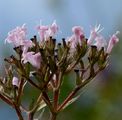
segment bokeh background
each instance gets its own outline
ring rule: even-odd
[[[80,25],[84,28],[86,36],[89,36],[90,26],[94,26],[95,24],[100,23],[104,28],[102,33],[106,39],[109,39],[109,35],[111,35],[117,30],[121,31],[119,35],[120,40],[119,44],[114,49],[110,58],[110,64],[108,68],[102,73],[92,82],[86,87],[85,87],[83,92],[79,100],[71,105],[59,115],[58,120],[68,120],[66,119],[73,120],[122,120],[122,46],[121,37],[122,31],[122,0],[0,0],[0,69],[1,67],[0,73],[2,76],[4,65],[3,67],[4,62],[3,61],[4,57],[9,56],[12,50],[11,46],[7,44],[5,46],[4,41],[7,36],[7,33],[12,29],[26,22],[28,29],[28,38],[32,37],[33,35],[37,34],[35,26],[39,24],[40,18],[44,24],[50,24],[54,19],[60,27],[60,32],[57,37],[59,41],[62,37],[66,37],[71,35],[71,28],[75,25]],[[14,110],[10,108],[10,107],[0,100],[0,120],[18,120]],[[64,93],[72,86],[72,82],[68,82],[64,85],[66,86]]]

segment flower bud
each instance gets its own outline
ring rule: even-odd
[[[114,34],[113,34],[109,41],[109,43],[107,49],[107,53],[110,54],[112,50],[112,48],[113,48],[115,44],[119,42],[119,37],[118,39],[117,34],[120,32],[118,31]]]
[[[98,57],[99,55],[98,61],[98,65],[100,70],[104,69],[106,66],[106,62],[107,64],[106,60],[107,56],[105,53],[104,48],[103,46],[99,52],[99,53]]]
[[[80,76],[79,70],[77,69],[74,70],[76,74],[76,84],[77,86],[81,84],[82,82]]]
[[[19,79],[17,77],[13,77],[12,81],[12,85],[18,87],[19,87]]]
[[[91,46],[90,52],[89,53],[89,57],[88,57],[90,64],[94,64],[95,63],[97,59],[96,60],[97,56],[97,47],[95,46]]]

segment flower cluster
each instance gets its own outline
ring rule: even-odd
[[[85,33],[82,27],[78,26],[74,26],[72,29],[73,34],[69,37],[67,39],[63,38],[61,43],[57,43],[55,36],[59,30],[59,28],[55,21],[50,25],[39,25],[37,29],[39,36],[39,41],[36,36],[35,36],[29,40],[26,35],[27,35],[27,29],[25,24],[21,26],[16,28],[8,33],[8,36],[5,41],[7,43],[12,43],[14,46],[14,51],[16,52],[16,56],[12,55],[8,58],[4,58],[8,67],[5,69],[6,73],[6,77],[0,78],[0,98],[15,109],[17,113],[19,120],[23,120],[23,112],[26,112],[29,120],[34,120],[34,114],[48,105],[48,107],[51,113],[51,120],[55,120],[58,113],[64,109],[70,104],[76,100],[80,96],[76,96],[80,89],[81,89],[88,83],[101,71],[107,67],[108,63],[108,57],[112,50],[114,46],[119,40],[118,36],[117,38],[118,31],[110,37],[110,39],[108,43],[101,34],[102,30],[99,25],[91,29],[90,35],[88,39],[85,37]],[[28,83],[29,84],[38,89],[40,93],[37,99],[35,99],[34,103],[31,108],[25,109],[22,103],[22,97],[24,93],[24,90]],[[65,100],[59,103],[60,99],[61,87],[63,84],[64,76],[68,74],[72,74],[73,70],[76,77],[75,82],[75,88],[71,92],[65,99]],[[53,98],[47,94],[50,92],[54,93],[53,94]]]

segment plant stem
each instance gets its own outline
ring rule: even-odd
[[[33,120],[34,115],[33,112],[30,112],[28,115],[28,120]]]
[[[54,108],[57,112],[58,103],[59,95],[60,90],[59,89],[55,89],[57,90],[54,90]]]
[[[24,79],[25,77],[26,79],[30,84],[31,85],[40,90],[42,89],[37,85],[29,78],[24,75],[23,74]]]
[[[0,93],[0,98],[5,102],[11,106],[15,109],[18,116],[19,120],[24,120],[22,116],[21,111],[19,108],[19,106],[18,106],[10,100],[1,94]]]
[[[77,94],[80,89],[81,91],[81,87],[82,88],[88,83],[92,80],[93,80],[93,79],[97,74],[98,73],[102,70],[100,70],[98,69],[92,77],[90,76],[80,85],[75,88],[68,96],[60,106],[59,105],[58,111],[61,111],[70,100]]]
[[[10,99],[7,98],[1,94],[0,95],[0,99],[1,99],[8,104],[13,107],[13,104]]]
[[[60,89],[62,81],[62,74],[64,73],[60,72],[58,73],[60,74],[57,74],[56,78],[56,82],[55,85],[56,83],[56,88],[54,88],[54,107],[55,111],[57,111],[59,99]]]
[[[67,103],[73,98],[76,93],[80,90],[81,86],[79,86],[75,88],[68,96],[60,106],[59,105],[58,111],[62,110]]]
[[[21,101],[22,92],[23,94],[24,84],[24,79],[21,79],[20,86],[18,91],[17,102],[19,105]]]
[[[51,113],[50,118],[50,120],[56,120],[57,116],[57,114],[55,113]]]
[[[50,100],[46,92],[42,92],[42,97],[44,101],[47,105],[52,113],[53,111],[54,113],[54,110],[51,102],[50,101]]]
[[[24,120],[20,109],[18,108],[20,107],[14,104],[14,107],[18,116],[18,119],[20,120]]]

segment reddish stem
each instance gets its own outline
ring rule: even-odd
[[[0,93],[0,98],[5,102],[11,106],[13,107],[13,103],[10,101],[12,100],[10,100],[1,94]]]

